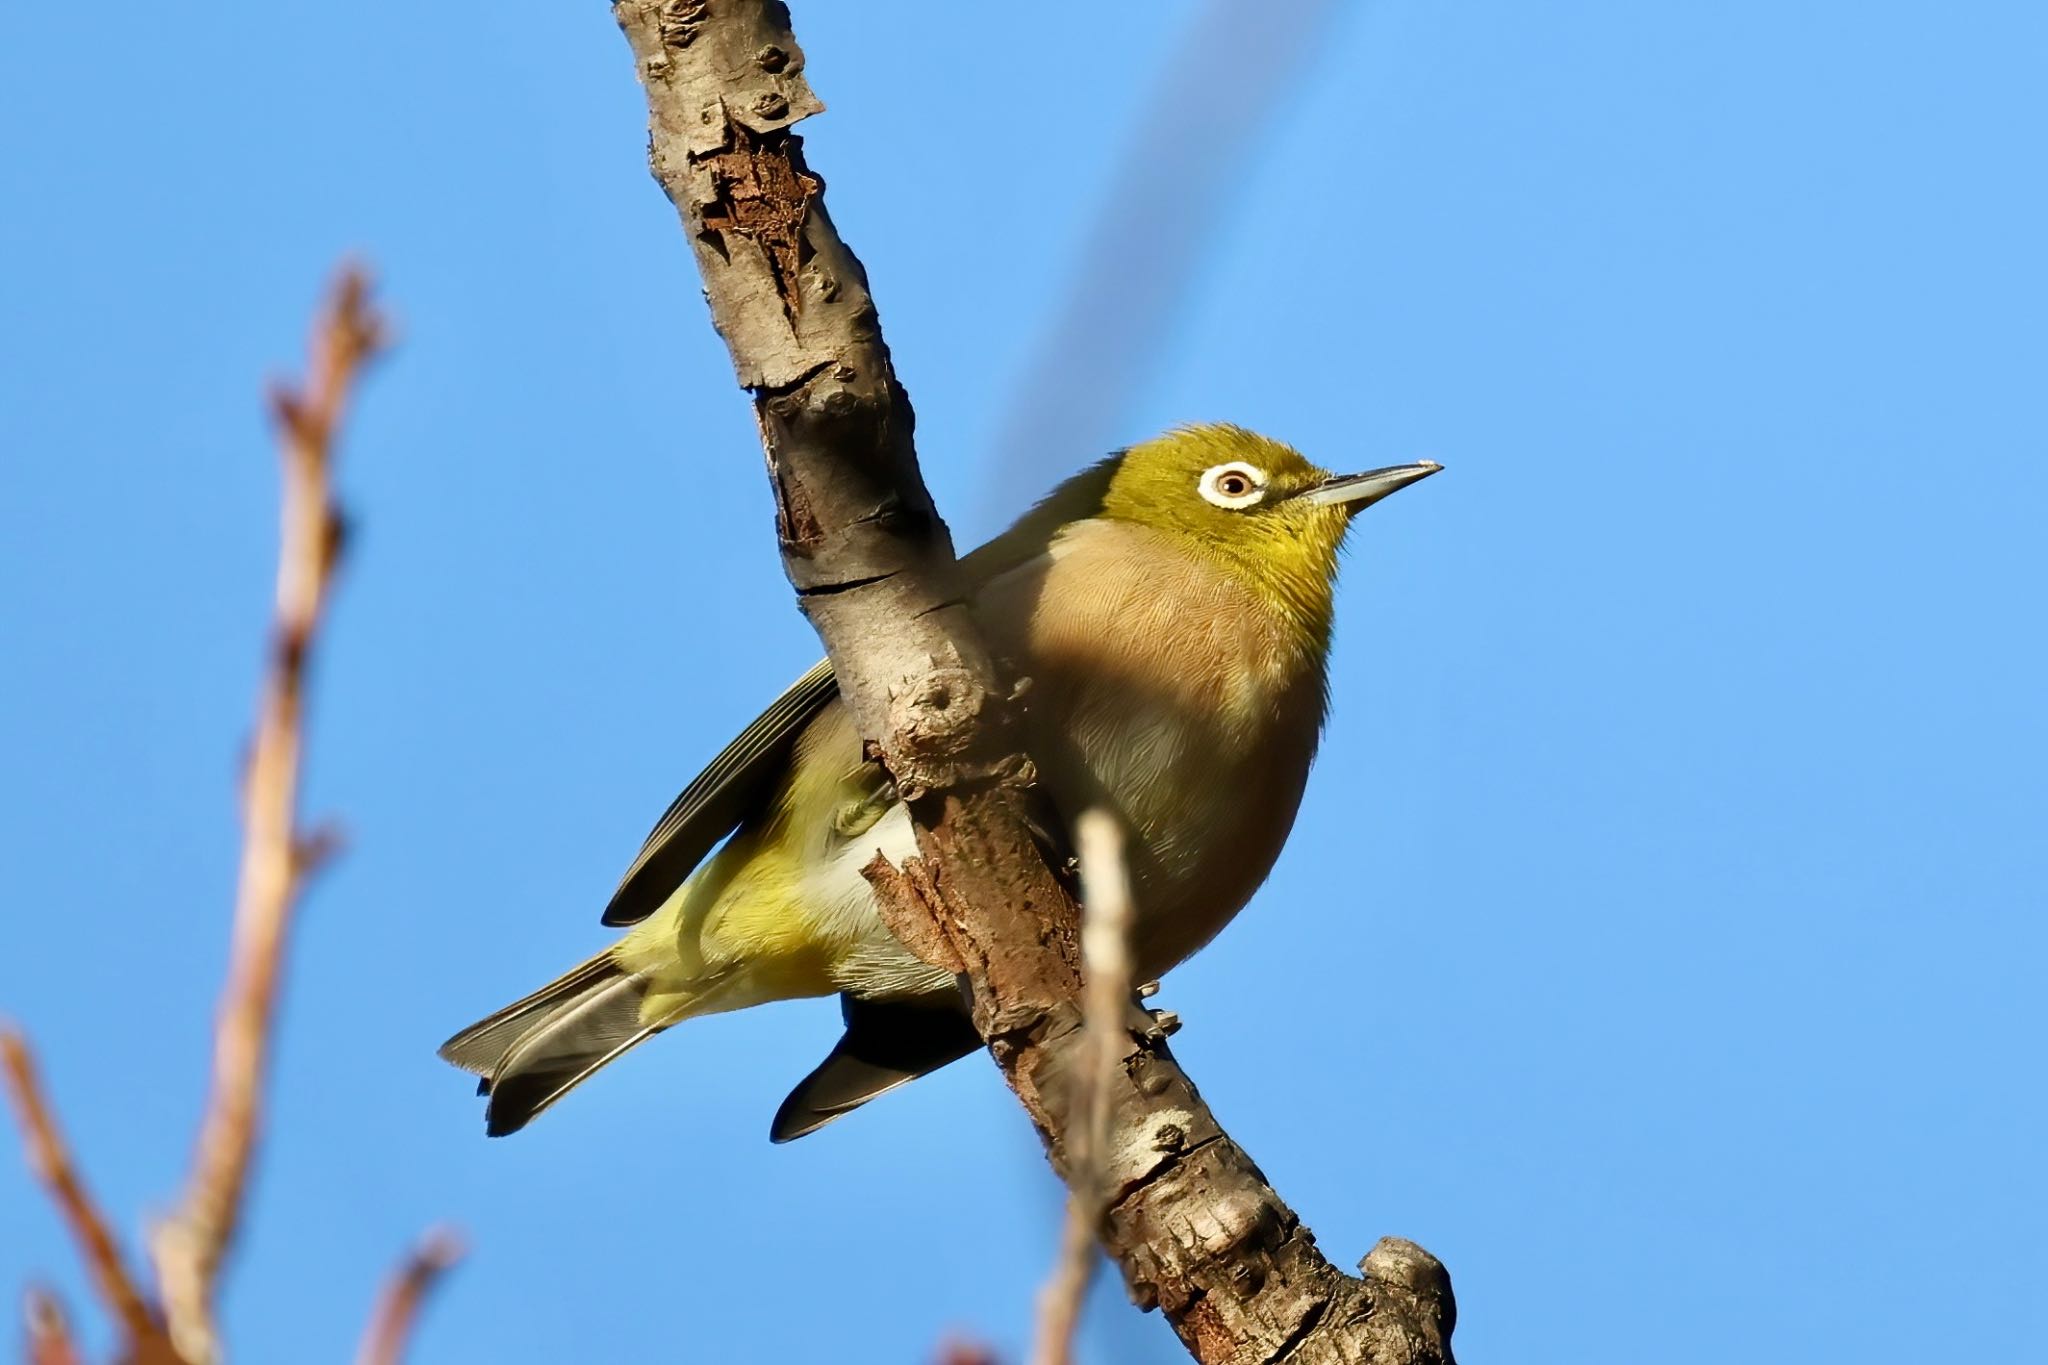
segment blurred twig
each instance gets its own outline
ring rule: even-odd
[[[82,1365],[70,1331],[69,1323],[61,1304],[51,1291],[33,1286],[26,1294],[24,1308],[25,1332],[25,1354],[27,1365]]]
[[[314,329],[310,372],[303,389],[276,388],[271,399],[282,455],[281,525],[271,661],[261,692],[243,794],[244,837],[227,976],[217,1014],[212,1081],[185,1194],[177,1210],[156,1229],[151,1245],[172,1339],[186,1359],[204,1365],[220,1355],[216,1310],[220,1268],[237,1232],[259,1129],[282,958],[293,909],[309,874],[333,845],[332,835],[304,836],[297,825],[306,673],[343,543],[343,524],[329,479],[336,438],[359,372],[382,345],[383,325],[369,302],[369,283],[360,269],[345,267]]]
[[[25,1141],[28,1162],[66,1221],[101,1299],[129,1338],[139,1341],[162,1336],[162,1327],[131,1272],[119,1239],[91,1196],[44,1093],[27,1041],[18,1031],[0,1028],[0,1063]],[[54,1301],[39,1291],[31,1291],[28,1301],[31,1341],[60,1343],[68,1351],[68,1331]],[[38,1346],[38,1351],[55,1351],[58,1345]]]
[[[1077,1119],[1066,1134],[1070,1153],[1069,1194],[1058,1259],[1040,1297],[1033,1365],[1069,1365],[1084,1298],[1095,1268],[1097,1235],[1107,1195],[1104,1155],[1109,1133],[1108,1089],[1129,1041],[1124,1017],[1133,987],[1129,944],[1132,910],[1122,830],[1113,816],[1101,808],[1084,811],[1074,823],[1074,836],[1082,878],[1083,1032],[1085,1048],[1074,1108]]]
[[[1210,0],[1173,52],[1126,137],[1055,313],[1045,326],[1012,389],[997,435],[985,503],[991,508],[1011,508],[1108,448],[1165,351],[1164,337],[1191,292],[1204,256],[1254,167],[1253,155],[1273,116],[1298,94],[1297,82],[1338,10],[1334,0],[1269,0],[1254,8],[1229,0]]]
[[[977,1343],[966,1341],[950,1341],[941,1346],[935,1365],[1000,1365],[998,1357],[989,1349]]]
[[[333,835],[301,835],[297,821],[307,666],[342,549],[342,521],[330,479],[335,441],[357,376],[383,343],[383,323],[369,302],[369,281],[357,268],[344,268],[328,304],[313,326],[313,356],[304,389],[275,388],[269,398],[283,458],[283,492],[270,668],[256,706],[256,730],[242,796],[242,864],[227,970],[213,1036],[213,1079],[183,1200],[151,1238],[167,1319],[179,1354],[200,1365],[219,1357],[219,1273],[240,1222],[258,1133],[285,938],[306,877],[334,846]]]
[[[313,331],[310,372],[302,388],[277,387],[270,398],[282,454],[281,521],[271,659],[261,690],[243,790],[243,843],[228,971],[217,1013],[211,1087],[183,1198],[151,1236],[159,1303],[153,1303],[130,1272],[119,1243],[88,1195],[45,1101],[26,1042],[12,1030],[0,1028],[0,1059],[27,1141],[30,1160],[68,1221],[122,1336],[117,1357],[126,1365],[211,1365],[223,1355],[216,1314],[221,1269],[239,1226],[258,1139],[285,947],[295,905],[310,875],[336,849],[338,837],[325,827],[302,833],[297,821],[307,672],[342,548],[344,525],[330,481],[338,434],[362,370],[383,346],[383,323],[370,302],[368,276],[352,266],[341,271]],[[427,1291],[463,1251],[454,1233],[438,1229],[423,1240],[395,1275],[364,1338],[361,1359],[369,1365],[396,1365]],[[61,1307],[48,1293],[32,1288],[25,1303],[29,1365],[79,1365],[79,1356]]]
[[[448,1228],[431,1229],[409,1253],[386,1285],[357,1353],[357,1365],[400,1365],[409,1344],[423,1302],[438,1280],[461,1259],[467,1249],[459,1235]]]

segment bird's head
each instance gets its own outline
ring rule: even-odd
[[[1099,516],[1144,526],[1179,539],[1191,552],[1211,558],[1260,592],[1304,630],[1326,640],[1338,552],[1353,515],[1390,494],[1440,470],[1432,461],[1342,475],[1324,470],[1287,445],[1231,425],[1183,427],[1123,451],[1112,462]]]

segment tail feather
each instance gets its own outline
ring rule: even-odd
[[[779,1144],[803,1137],[875,1098],[981,1048],[982,1040],[965,1012],[953,1000],[865,1000],[841,996],[845,1033],[824,1061],[797,1085],[780,1107],[771,1124],[770,1140]]]
[[[438,1056],[463,1070],[487,1078],[520,1036],[581,995],[585,989],[612,979],[618,973],[607,954],[600,954],[536,991],[496,1011],[452,1036],[438,1049]]]
[[[641,1006],[648,989],[645,977],[619,966],[607,952],[588,961],[547,986],[459,1032],[440,1048],[442,1058],[481,1077],[479,1092],[489,1096],[485,1127],[491,1136],[513,1133],[598,1069],[666,1025],[643,1023]]]

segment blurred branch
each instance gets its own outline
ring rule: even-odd
[[[68,1225],[100,1297],[129,1338],[143,1340],[160,1336],[162,1328],[129,1268],[117,1236],[91,1196],[44,1093],[28,1043],[18,1031],[0,1028],[0,1064],[25,1142],[28,1162]],[[55,1302],[40,1291],[31,1291],[28,1302],[31,1341],[61,1338],[68,1351],[68,1329]],[[39,1309],[42,1325],[38,1335]]]
[[[1014,508],[1118,441],[1130,410],[1168,352],[1173,323],[1195,291],[1206,255],[1255,172],[1254,156],[1279,112],[1301,96],[1300,80],[1337,14],[1336,0],[1267,0],[1250,11],[1238,0],[1208,0],[1170,56],[1120,149],[1059,302],[1021,369],[997,429],[986,494],[992,508]],[[1260,210],[1260,228],[1271,232],[1286,214],[1286,205]]]
[[[25,1334],[25,1353],[27,1365],[81,1365],[81,1360],[71,1335],[69,1323],[60,1302],[53,1293],[40,1287],[32,1287],[27,1291],[24,1304]]]
[[[860,264],[833,227],[791,125],[820,110],[782,4],[767,0],[613,0],[649,104],[651,170],[682,218],[716,326],[755,405],[774,491],[784,568],[830,654],[845,704],[909,807],[921,854],[895,869],[879,858],[867,868],[887,927],[918,955],[963,977],[976,1026],[1069,1181],[1080,1127],[1071,1078],[1090,1064],[1081,1014],[1077,907],[1031,835],[1031,762],[1020,751],[1014,694],[997,672],[957,589],[951,543],[916,467],[910,404],[893,372]],[[1413,1244],[1382,1241],[1357,1280],[1338,1271],[1244,1152],[1229,1139],[1166,1049],[1163,1029],[1130,1000],[1107,1093],[1112,1139],[1098,1149],[1110,1202],[1099,1231],[1141,1305],[1160,1308],[1198,1361],[1448,1365],[1453,1310],[1444,1269]]]
[[[1000,1365],[999,1358],[990,1350],[976,1343],[964,1341],[954,1341],[943,1344],[937,1356],[936,1365]]]
[[[398,1365],[403,1359],[424,1301],[437,1283],[463,1256],[467,1250],[460,1236],[447,1228],[431,1229],[411,1251],[387,1283],[358,1351],[356,1365]]]
[[[297,823],[307,672],[342,549],[344,525],[330,480],[339,433],[361,372],[383,346],[383,324],[370,302],[367,276],[353,267],[342,269],[313,330],[310,371],[303,387],[274,389],[270,400],[282,450],[281,521],[271,659],[261,690],[242,796],[243,845],[227,976],[217,1011],[212,1083],[183,1200],[151,1237],[162,1309],[151,1302],[130,1272],[118,1242],[87,1193],[43,1095],[27,1045],[17,1032],[0,1028],[0,1064],[26,1136],[31,1164],[64,1214],[122,1335],[117,1357],[125,1365],[213,1365],[223,1353],[216,1315],[221,1270],[241,1220],[257,1143],[285,949],[294,908],[310,876],[339,846],[331,827],[302,832]],[[462,1251],[454,1234],[437,1230],[421,1242],[389,1287],[363,1345],[363,1361],[396,1363],[427,1290]],[[50,1294],[32,1288],[25,1304],[30,1365],[79,1365],[78,1351],[60,1307]]]
[[[243,792],[243,844],[227,975],[217,1014],[211,1086],[182,1203],[156,1230],[151,1244],[171,1334],[182,1356],[201,1365],[219,1358],[217,1311],[219,1272],[238,1229],[260,1126],[283,955],[294,908],[309,875],[336,844],[332,833],[302,834],[297,823],[306,674],[343,544],[343,522],[332,491],[331,469],[337,436],[360,371],[382,346],[383,323],[370,305],[368,280],[359,268],[344,268],[314,328],[309,376],[303,388],[277,387],[271,397],[282,463],[281,522],[271,659],[261,692]]]
[[[1098,1229],[1107,1205],[1106,1154],[1109,1137],[1108,1097],[1126,1041],[1125,1012],[1133,987],[1129,945],[1132,909],[1122,830],[1110,812],[1097,807],[1081,813],[1073,829],[1083,885],[1083,1067],[1076,1075],[1075,1124],[1069,1131],[1068,1199],[1059,1254],[1051,1277],[1041,1293],[1034,1365],[1072,1365],[1072,1347],[1086,1292],[1094,1271]]]

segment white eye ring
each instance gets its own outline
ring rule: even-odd
[[[1267,475],[1263,470],[1245,462],[1234,461],[1212,467],[1203,473],[1198,484],[1198,490],[1203,498],[1215,506],[1229,510],[1241,510],[1262,501],[1266,491]]]

